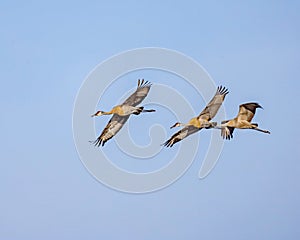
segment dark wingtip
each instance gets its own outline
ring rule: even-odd
[[[102,145],[103,147],[106,141],[104,141],[99,138],[97,138],[97,139],[93,141],[88,141],[96,147],[100,147]]]
[[[142,88],[143,87],[148,87],[152,86],[152,83],[150,81],[146,81],[143,79],[138,79],[138,87]]]
[[[248,104],[252,104],[257,108],[263,108],[260,104],[256,102],[253,102]]]
[[[217,87],[217,92],[222,95],[227,95],[229,93],[228,89],[224,86],[221,85]]]
[[[168,140],[162,144],[160,145],[162,146],[167,147],[171,147],[175,144],[172,144],[170,140]]]
[[[256,103],[257,104],[257,108],[259,108],[263,109],[263,108],[260,104]]]
[[[96,147],[98,143],[98,139],[94,140],[92,140],[88,142],[92,144]]]
[[[259,104],[256,102],[249,102],[247,103],[241,104],[240,107],[244,107],[248,110],[254,113],[255,114],[256,109],[259,108],[263,109],[263,107]]]

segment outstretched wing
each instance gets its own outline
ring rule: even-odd
[[[239,106],[239,110],[237,118],[238,118],[238,121],[245,120],[249,122],[252,120],[255,114],[256,110],[256,108],[263,108],[257,103],[244,103],[246,104],[242,104]]]
[[[138,79],[138,86],[135,92],[130,96],[123,102],[123,105],[136,106],[142,102],[145,98],[150,90],[151,84],[150,82]]]
[[[166,141],[163,145],[167,147],[171,147],[176,143],[187,137],[192,134],[200,130],[201,130],[201,128],[197,128],[191,125],[185,127],[173,135],[170,139]]]
[[[129,115],[125,116],[120,116],[116,114],[114,114],[98,138],[93,142],[95,146],[98,146],[98,148],[101,144],[103,147],[105,143],[114,136],[115,136],[118,132],[123,126],[128,119],[129,117]]]
[[[229,93],[228,89],[224,88],[226,87],[219,86],[214,96],[211,100],[207,105],[203,111],[199,114],[198,118],[204,120],[209,121],[216,115],[224,100],[226,95]]]

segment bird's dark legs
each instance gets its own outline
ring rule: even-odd
[[[270,131],[257,128],[253,128],[253,130],[256,130],[261,132],[270,134]]]
[[[145,109],[141,112],[155,112],[157,110],[152,109],[146,110],[148,109]]]

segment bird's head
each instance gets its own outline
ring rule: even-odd
[[[169,128],[171,129],[175,127],[179,127],[183,125],[182,124],[178,122],[177,122],[172,126]]]
[[[97,111],[96,113],[91,115],[91,117],[99,116],[103,115],[103,111]]]

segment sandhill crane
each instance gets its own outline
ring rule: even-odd
[[[221,122],[221,126],[216,126],[216,128],[221,128],[221,136],[226,139],[229,140],[234,137],[233,136],[233,132],[235,128],[242,129],[251,129],[270,134],[271,133],[267,130],[263,130],[258,128],[258,124],[256,123],[250,123],[253,118],[255,114],[257,108],[262,108],[258,103],[250,102],[252,103],[247,103],[239,105],[239,110],[238,115],[234,119],[223,121]]]
[[[214,96],[204,109],[198,116],[193,118],[186,124],[180,123],[178,122],[169,128],[180,127],[178,126],[183,126],[185,127],[173,135],[170,139],[166,141],[163,145],[167,147],[171,147],[176,143],[180,141],[190,135],[202,129],[203,128],[208,128],[206,129],[212,128],[218,124],[215,122],[210,122],[210,121],[217,113],[221,105],[224,100],[226,95],[229,93],[228,91],[225,87],[219,86]]]
[[[117,133],[123,126],[128,119],[131,114],[138,115],[143,112],[156,112],[152,109],[148,110],[145,110],[144,107],[137,107],[137,105],[141,103],[145,98],[150,90],[151,84],[150,82],[138,79],[138,85],[136,91],[130,96],[120,105],[113,107],[111,111],[107,112],[101,111],[97,111],[92,117],[96,116],[107,115],[113,114],[113,116],[108,123],[100,135],[96,140],[91,142],[96,146],[104,145],[107,141],[117,134]]]

